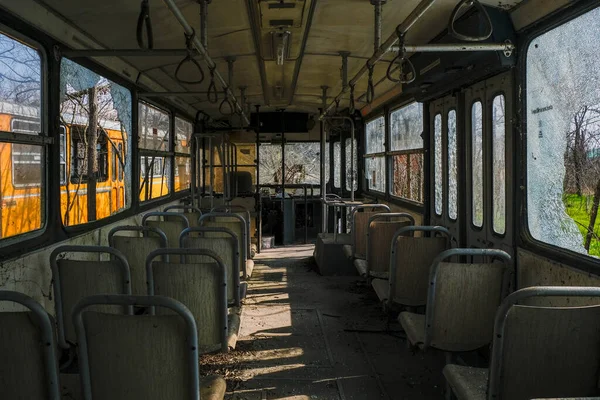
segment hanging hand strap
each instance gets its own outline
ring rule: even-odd
[[[136,32],[136,37],[138,45],[141,49],[153,49],[154,46],[152,25],[151,21],[150,14],[149,0],[142,0],[140,13],[138,17]],[[144,26],[146,28],[147,46],[144,42]]]
[[[186,46],[188,53],[180,62],[177,66],[175,73],[175,78],[178,83],[185,84],[200,84],[205,80],[205,75],[203,70],[200,64],[194,57],[193,41],[195,36],[195,32],[192,28],[192,34],[190,35],[185,34],[185,38]],[[186,63],[189,63],[196,67],[196,68],[200,74],[200,78],[197,80],[187,80],[179,76],[181,69]]]
[[[398,37],[398,44],[399,48],[397,56],[393,60],[388,66],[386,74],[387,79],[393,82],[405,84],[412,83],[416,78],[416,71],[411,61],[406,57],[404,35],[399,29],[395,29]],[[393,72],[398,71],[400,72],[397,78],[393,76]],[[409,67],[409,71],[405,73],[405,66]]]
[[[448,28],[449,32],[454,38],[465,41],[471,41],[471,42],[487,40],[493,33],[493,24],[487,11],[483,5],[477,0],[461,0],[454,9],[450,17]],[[478,11],[479,14],[484,16],[487,29],[486,29],[485,33],[479,36],[471,36],[456,32],[455,25],[458,15],[463,7],[475,7]]]

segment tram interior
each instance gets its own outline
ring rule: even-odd
[[[299,400],[444,399],[471,400],[600,399],[600,223],[600,5],[597,0],[39,0],[0,0],[0,399],[55,400],[185,399],[204,400]]]

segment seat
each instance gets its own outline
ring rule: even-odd
[[[131,277],[132,294],[137,295],[147,295],[146,269],[146,257],[153,251],[160,248],[166,248],[168,244],[166,235],[158,228],[147,226],[119,226],[109,230],[108,239],[109,246],[118,250],[126,257],[129,265]],[[121,235],[126,233],[128,236]]]
[[[367,277],[371,277],[387,279],[389,273],[390,247],[392,238],[397,230],[401,228],[414,225],[414,219],[411,214],[403,213],[379,213],[371,216],[368,221],[367,244],[366,256],[367,264]]]
[[[180,243],[181,248],[203,249],[210,250],[220,255],[221,258],[227,269],[228,287],[228,303],[238,307],[240,306],[240,272],[238,239],[234,232],[226,228],[205,227],[189,228],[181,232]],[[210,237],[209,233],[220,233],[225,236]],[[188,261],[194,260],[194,257],[188,255]]]
[[[84,246],[66,245],[57,247],[50,255],[50,261],[53,278],[53,288],[58,331],[58,343],[64,349],[70,348],[69,343],[76,343],[76,336],[70,317],[74,305],[82,298],[97,294],[124,294],[131,295],[131,278],[129,266],[126,257],[120,252],[114,248],[102,246]],[[120,313],[131,311],[114,308],[103,309],[109,312]],[[77,259],[67,258],[66,255],[72,256],[77,253],[87,259]],[[99,260],[100,254],[107,254],[112,257],[108,260]],[[59,258],[60,254],[65,254],[64,258]]]
[[[17,303],[27,308],[28,312],[0,312],[0,399],[37,399],[60,400],[60,391],[55,338],[52,323],[48,314],[41,305],[27,295],[17,292],[0,290],[0,302],[10,302]]]
[[[195,206],[189,205],[172,205],[165,208],[163,212],[176,212],[184,215],[187,219],[190,227],[198,227],[198,221],[202,214],[201,210]],[[169,216],[165,216],[165,220],[169,220],[173,219]]]
[[[446,228],[437,226],[413,226],[401,228],[395,233],[390,245],[389,280],[385,286],[376,281],[372,282],[372,286],[379,285],[376,291],[380,300],[390,309],[395,305],[410,306],[408,307],[422,306],[426,304],[429,281],[429,269],[436,256],[451,247],[451,234]],[[422,232],[424,236],[414,237],[414,232]]]
[[[82,299],[75,307],[73,317],[80,345],[81,377],[85,400],[118,400],[145,399],[149,400],[182,399],[206,399],[223,399],[226,387],[225,381],[220,377],[199,377],[197,325],[192,314],[182,303],[166,297],[153,296],[98,295]],[[147,315],[137,316],[108,314],[89,310],[93,305],[114,305],[156,307],[167,310],[159,315]]]
[[[449,352],[472,351],[490,343],[492,338],[494,316],[508,288],[508,279],[510,272],[511,257],[505,251],[489,249],[451,249],[443,252],[436,257],[430,268],[426,313],[425,317],[409,312],[400,313],[399,320],[406,332],[410,343],[425,349],[431,347]],[[464,257],[462,256],[498,258],[502,263],[491,262],[480,264],[449,262],[442,262],[452,257]]]
[[[382,204],[368,204],[360,205],[352,209],[351,216],[351,227],[352,245],[344,245],[349,249],[344,249],[345,254],[350,258],[360,258],[365,259],[366,257],[367,235],[369,218],[374,215],[380,213],[390,212],[390,208],[386,205]],[[381,209],[381,211],[365,211],[370,210]]]
[[[230,204],[228,205],[222,205],[214,207],[211,211],[213,213],[221,212],[226,213],[232,213],[238,215],[243,218],[246,224],[246,239],[248,248],[247,249],[247,258],[251,260],[251,225],[252,219],[250,211],[243,205]]]
[[[142,226],[147,226],[159,229],[165,233],[168,243],[168,247],[173,248],[177,248],[179,245],[179,237],[182,231],[190,226],[188,219],[182,213],[168,212],[148,212],[142,218]]]
[[[220,213],[211,213],[205,214],[200,218],[199,225],[202,227],[210,227],[225,228],[231,230],[238,238],[238,242],[240,257],[240,269],[244,278],[248,280],[251,275],[254,266],[254,262],[248,258],[248,251],[246,231],[246,222],[241,216],[236,214],[219,212]],[[223,233],[211,233],[210,236],[223,236]]]
[[[192,314],[197,322],[198,328],[198,340],[201,353],[206,353],[219,350],[223,352],[228,352],[228,341],[227,276],[227,270],[221,258],[212,250],[187,248],[185,249],[160,249],[153,252],[148,256],[146,264],[147,268],[148,294],[171,297],[185,304]],[[177,256],[183,256],[180,262],[176,262]],[[162,261],[166,255],[170,261]],[[238,314],[232,312],[232,317]]]
[[[537,398],[581,398],[599,395],[598,382],[598,372],[600,368],[600,305],[569,307],[549,307],[522,305],[525,300],[541,296],[600,297],[600,287],[530,287],[513,292],[504,300],[495,317],[492,353],[489,370],[447,365],[443,371],[448,383],[459,400],[468,399],[527,400]]]

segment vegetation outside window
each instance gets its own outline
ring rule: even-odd
[[[384,193],[385,189],[386,164],[385,161],[385,118],[381,116],[367,123],[365,129],[365,146],[366,150],[365,159],[365,176],[368,190],[372,190]]]
[[[80,224],[105,218],[129,207],[131,200],[131,162],[130,158],[131,146],[130,136],[131,126],[132,99],[129,90],[78,64],[64,58],[61,62],[60,84],[61,92],[60,114],[65,140],[61,148],[60,161],[66,168],[65,179],[61,188],[61,212],[63,224],[67,226]],[[124,170],[124,179],[119,177]],[[115,163],[109,162],[116,157]]]
[[[41,229],[45,222],[45,199],[46,183],[44,178],[46,173],[45,169],[48,140],[43,119],[43,86],[42,59],[38,49],[0,31],[0,131],[14,134],[14,139],[28,139],[32,144],[11,143],[11,140],[0,141],[0,219],[0,239],[11,237]]]
[[[527,88],[526,98],[527,138],[526,148],[527,185],[527,219],[529,231],[533,238],[542,242],[579,253],[600,256],[600,219],[597,212],[600,199],[600,63],[598,56],[600,52],[600,8],[596,8],[535,38],[527,50],[526,68]]]

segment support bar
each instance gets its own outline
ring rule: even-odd
[[[343,94],[347,92],[350,86],[353,86],[368,72],[369,66],[375,65],[379,61],[380,61],[393,45],[394,46],[399,39],[395,31],[381,46],[365,64],[350,82],[348,87],[342,89],[342,90],[330,105],[325,108],[319,117],[321,121],[331,109],[335,107],[336,102],[342,99]],[[397,28],[398,31],[405,33],[423,16],[436,1],[437,0],[422,0],[418,5],[404,21]]]
[[[501,51],[506,53],[510,53],[508,56],[515,50],[516,46],[509,41],[502,43],[479,43],[471,44],[467,43],[465,44],[461,43],[451,44],[437,44],[415,45],[405,45],[404,48],[405,52],[409,53],[450,52],[490,51]],[[389,51],[392,52],[399,52],[399,46],[392,46]]]
[[[249,125],[250,122],[244,111],[243,107],[239,104],[237,99],[227,83],[217,69],[215,63],[210,56],[198,37],[194,35],[194,31],[179,8],[174,0],[163,0],[164,2],[182,26],[186,35],[193,37],[192,42],[193,45],[203,57],[203,58],[209,69],[214,71],[214,75],[229,96],[230,101],[232,101],[234,108],[240,112],[245,123]]]
[[[176,49],[171,49],[60,49],[60,56],[71,58],[94,57],[149,57],[156,56],[163,57],[167,56],[182,57],[189,55],[189,51],[186,49]],[[197,51],[193,51],[197,55]]]

